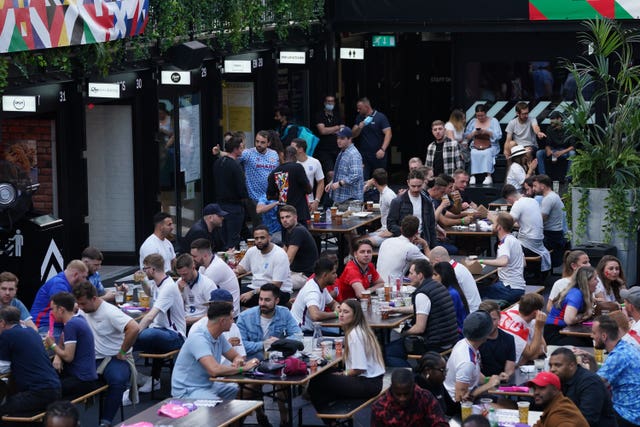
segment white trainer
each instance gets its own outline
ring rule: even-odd
[[[150,393],[153,380],[153,378],[149,377],[147,381],[140,387],[139,386],[138,391],[141,393]],[[156,380],[153,386],[153,391],[157,391],[161,389],[161,384],[159,379],[157,380]]]
[[[489,174],[483,181],[482,185],[489,185],[493,184],[493,181],[491,176]]]

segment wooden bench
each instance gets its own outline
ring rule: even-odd
[[[407,359],[412,360],[420,360],[422,357],[422,355],[414,354],[409,354],[408,356],[407,354]],[[441,356],[445,358],[452,352],[453,348],[454,347],[451,348],[443,351],[439,353]]]
[[[165,353],[144,353],[142,352],[137,355],[141,358],[144,358],[146,362],[150,359],[160,364],[160,369],[166,366],[172,370],[175,358],[180,351],[180,349],[176,349]],[[156,380],[151,374],[151,399],[154,400],[154,388]]]
[[[25,416],[21,417],[17,416],[3,416],[2,419],[3,422],[23,423],[31,423],[42,422],[45,416],[46,412],[42,412],[34,415],[30,417]],[[74,404],[87,403],[91,399],[100,394],[104,392],[108,389],[108,385],[105,384],[83,395],[77,397],[70,402]],[[102,414],[102,400],[100,400],[99,405],[98,418],[100,418]]]

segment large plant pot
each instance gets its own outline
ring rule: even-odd
[[[588,189],[589,194],[587,206],[588,214],[586,220],[586,226],[583,233],[578,233],[578,220],[580,216],[580,200],[585,189],[576,187],[572,188],[572,216],[572,245],[576,245],[590,242],[599,243],[608,243],[614,245],[617,249],[618,253],[617,257],[620,259],[626,278],[628,284],[633,286],[636,282],[637,272],[637,233],[633,233],[629,234],[620,232],[613,226],[611,239],[608,242],[605,233],[605,225],[608,224],[607,203],[606,199],[609,194],[609,190],[601,188],[592,188]]]

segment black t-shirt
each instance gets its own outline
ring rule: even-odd
[[[444,141],[441,143],[435,142],[436,149],[434,154],[433,163],[433,169],[434,177],[444,173],[444,169],[443,152]]]
[[[266,194],[269,200],[276,200],[293,206],[296,208],[299,222],[304,224],[310,217],[306,196],[307,192],[311,188],[303,166],[294,162],[289,162],[280,165],[269,174]]]
[[[318,258],[318,252],[316,243],[309,231],[304,227],[298,223],[291,231],[283,230],[283,245],[287,246],[292,245],[298,246],[298,250],[291,264],[290,268],[292,272],[301,272],[307,275],[313,274],[314,265]]]
[[[334,109],[333,114],[329,114],[324,110],[323,110],[316,114],[314,125],[316,125],[314,132],[318,135],[320,140],[314,152],[325,152],[332,153],[337,156],[339,149],[337,145],[337,138],[335,134],[321,135],[317,129],[317,124],[323,123],[325,127],[333,127],[341,124],[341,120],[339,114]]]
[[[481,371],[485,376],[498,375],[503,372],[506,361],[515,361],[515,342],[513,336],[499,329],[498,330],[498,337],[495,339],[489,339],[480,346],[481,362]]]
[[[545,132],[547,136],[546,141],[547,145],[551,147],[554,150],[561,150],[565,149],[574,144],[573,138],[567,138],[568,136],[564,128],[561,127],[557,128],[551,125],[547,127],[546,132]]]
[[[224,156],[215,161],[213,171],[215,200],[219,203],[240,203],[242,199],[248,198],[248,194],[246,186],[244,173],[240,165],[234,158]]]

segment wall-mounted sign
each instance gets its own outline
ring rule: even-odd
[[[251,73],[252,64],[250,60],[224,60],[224,73]]]
[[[364,49],[362,48],[340,48],[340,59],[364,60]]]
[[[161,84],[168,85],[190,85],[191,83],[190,76],[190,72],[186,71],[174,71],[168,70],[161,72]]]
[[[372,46],[375,47],[394,47],[396,46],[396,42],[395,35],[373,35],[372,38]]]
[[[2,97],[2,111],[23,112],[36,112],[36,96],[14,96],[6,95]]]
[[[306,52],[288,51],[281,51],[279,58],[281,64],[305,64],[306,58]]]
[[[88,85],[88,96],[92,98],[113,98],[117,99],[120,98],[120,83],[93,83],[89,82]]]

